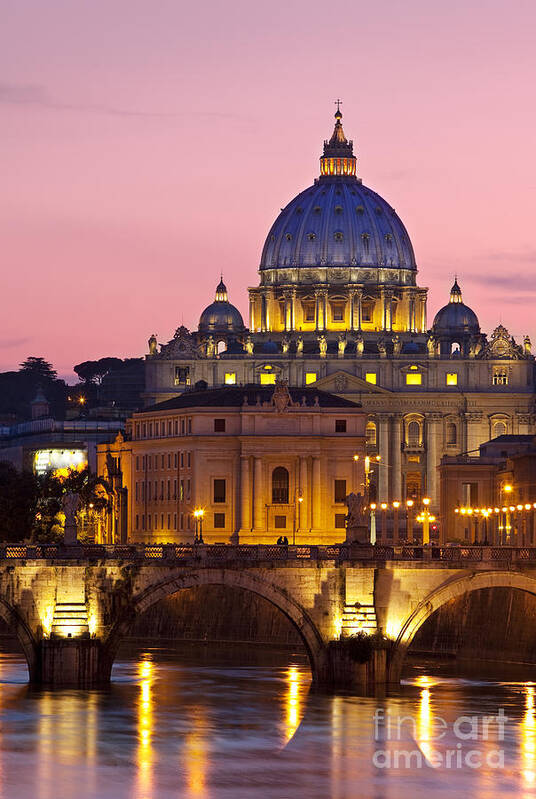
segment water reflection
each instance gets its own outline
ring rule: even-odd
[[[153,722],[153,709],[152,686],[154,678],[154,667],[152,662],[144,656],[138,667],[140,695],[138,706],[138,750],[137,754],[138,776],[137,795],[142,799],[151,799],[153,788],[153,759],[152,744]]]
[[[536,746],[535,740],[536,732],[535,705],[535,689],[533,685],[528,684],[524,686],[525,700],[525,712],[522,719],[521,726],[522,777],[523,775],[524,787],[528,790],[533,790],[536,785],[536,773],[535,768]]]
[[[239,656],[227,659],[220,650],[197,655],[192,647],[179,652],[141,649],[123,657],[114,668],[114,681],[109,691],[32,691],[21,685],[25,678],[24,661],[0,659],[0,799],[133,799],[251,799],[252,795],[267,799],[291,796],[297,799],[344,799],[358,795],[367,799],[396,799],[403,794],[416,799],[444,799],[465,794],[480,799],[533,797],[536,786],[536,684],[522,679],[505,682],[460,678],[422,670],[389,696],[381,698],[309,693],[310,675],[306,666],[283,654],[270,663],[269,655],[259,654],[260,666]],[[433,769],[429,764],[434,752],[457,747],[451,724],[460,716],[493,716],[503,706],[509,719],[504,742],[505,769],[458,767]],[[418,749],[426,759],[423,768],[378,768],[372,760],[378,747],[392,754],[398,749]],[[480,728],[477,745],[485,758],[497,748],[497,728],[493,726],[487,739]],[[375,739],[373,718],[378,707],[386,714],[379,741]],[[437,717],[447,720],[449,733],[438,743]],[[404,722],[400,744],[396,724],[399,718],[412,720]],[[386,719],[391,719],[390,739]]]

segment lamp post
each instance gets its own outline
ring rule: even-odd
[[[511,518],[510,514],[512,510],[515,510],[514,506],[509,506],[507,503],[509,496],[513,491],[513,486],[509,484],[502,485],[502,491],[507,495],[505,503],[506,508],[505,513],[505,537],[504,544],[510,544],[511,524]]]
[[[196,508],[193,513],[195,521],[195,535],[194,544],[200,544],[204,543],[202,535],[202,523],[204,514],[204,510],[200,508]]]
[[[386,514],[388,506],[387,503],[381,503],[382,517],[382,532],[381,537],[384,544],[386,543],[387,535],[386,527],[387,513]]]
[[[406,501],[406,507],[407,511],[406,516],[406,539],[408,543],[413,543],[413,536],[412,513],[412,509],[414,504],[413,500],[410,499]]]
[[[422,540],[423,546],[429,545],[430,541],[430,522],[436,519],[429,513],[430,498],[426,497],[422,499],[424,507],[421,516],[423,527]]]
[[[301,528],[301,506],[303,502],[302,490],[300,488],[298,492],[297,503],[297,525],[296,522],[296,517],[293,530],[293,545],[297,544],[296,543],[296,526],[298,530]]]
[[[393,533],[394,543],[397,544],[399,543],[399,515],[398,517],[399,512],[400,502],[398,501],[393,501],[394,515],[394,529]]]

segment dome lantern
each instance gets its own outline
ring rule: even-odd
[[[331,178],[335,176],[350,178],[355,178],[356,174],[356,158],[353,153],[353,142],[346,139],[341,122],[342,116],[340,109],[341,100],[337,100],[337,110],[335,113],[335,125],[333,133],[329,141],[325,139],[324,143],[323,154],[320,159],[320,165],[321,179],[327,177]]]

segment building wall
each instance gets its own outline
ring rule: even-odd
[[[109,453],[120,463],[129,498],[129,539],[138,542],[192,542],[195,534],[194,508],[204,509],[202,530],[204,542],[274,543],[281,534],[291,542],[330,543],[344,540],[345,497],[349,492],[364,492],[365,417],[360,408],[292,408],[278,415],[274,408],[250,406],[243,408],[196,408],[135,414],[128,425],[133,439],[99,448],[99,474],[104,473]],[[272,492],[273,472],[278,466],[288,470],[288,502],[275,501]],[[335,432],[336,420],[346,421],[346,432]],[[225,420],[224,432],[215,432],[215,420]],[[224,496],[217,494],[223,485],[218,480],[225,480]]]

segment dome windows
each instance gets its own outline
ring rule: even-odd
[[[291,241],[292,239],[292,234],[287,232],[285,237],[287,241]]]
[[[313,208],[313,212],[316,214],[320,214],[322,209],[321,210],[321,206],[318,206],[318,205]]]
[[[364,213],[364,206],[362,205],[358,205],[356,208],[356,213],[359,215],[363,215]]]
[[[316,238],[316,233],[312,232],[307,233],[307,235],[308,241],[314,241]]]
[[[335,231],[334,234],[334,240],[340,242],[344,240],[344,235],[342,231]]]
[[[335,214],[340,215],[343,213],[343,207],[340,205],[336,205],[334,210]]]
[[[377,215],[381,215],[382,213],[382,208],[380,206],[376,206],[375,211],[375,212]]]

